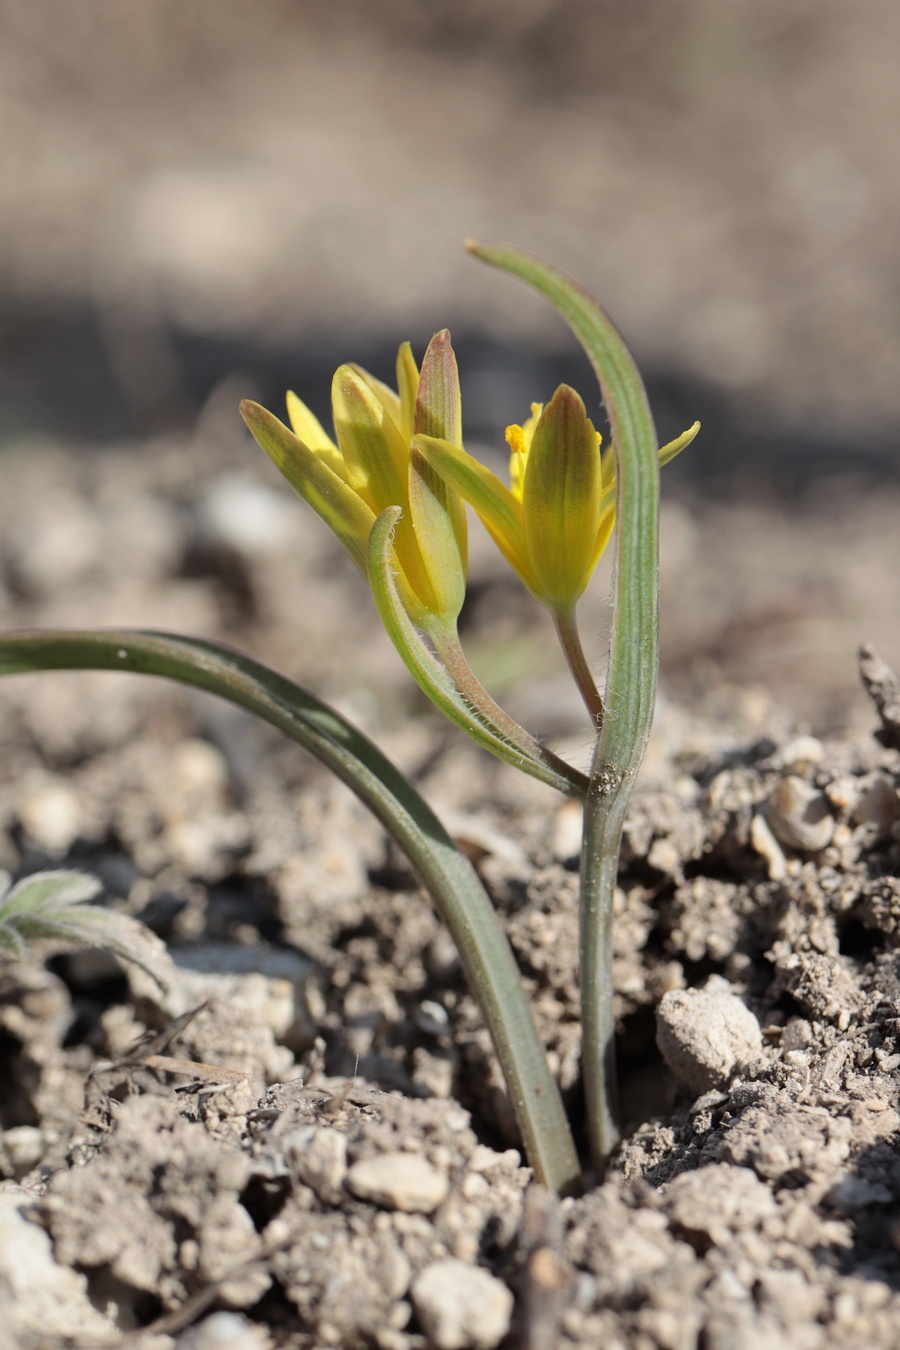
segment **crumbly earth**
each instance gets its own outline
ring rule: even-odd
[[[172,686],[115,676],[57,674],[9,679],[0,686],[0,864],[16,874],[65,863],[100,875],[107,904],[151,926],[166,987],[104,955],[47,948],[0,970],[0,1347],[295,1350],[757,1350],[889,1349],[900,1341],[900,1117],[896,1100],[900,1064],[900,722],[896,682],[870,653],[870,730],[831,738],[806,734],[758,694],[712,699],[719,721],[663,699],[651,757],[627,822],[618,898],[615,971],[625,1138],[602,1185],[560,1204],[531,1183],[487,1037],[446,933],[403,861],[351,796],[266,726]],[[244,450],[210,449],[199,443],[68,459],[48,449],[8,463],[2,527],[2,623],[161,626],[225,638],[328,692],[413,776],[474,860],[508,927],[543,1039],[577,1121],[579,1043],[575,984],[578,810],[443,731],[414,697],[368,613],[362,586],[291,501],[241,468]],[[553,713],[543,726],[584,753],[584,732],[539,669]],[[147,1059],[174,1056],[204,1067],[175,1072]],[[475,556],[482,599],[491,579],[486,561]]]

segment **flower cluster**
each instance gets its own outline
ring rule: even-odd
[[[314,415],[293,392],[287,398],[292,431],[257,404],[245,401],[241,411],[255,438],[299,493],[327,522],[365,574],[369,534],[376,518],[387,507],[401,508],[393,537],[397,584],[406,613],[427,634],[454,625],[464,596],[466,560],[465,502],[472,506],[509,563],[537,601],[556,614],[570,614],[589,581],[615,526],[615,464],[611,449],[601,454],[600,439],[577,392],[562,384],[546,405],[534,404],[525,423],[506,429],[510,452],[510,487],[463,449],[458,372],[447,330],[432,338],[419,372],[408,343],[397,354],[397,392],[356,366],[342,365],[333,377],[332,398],[335,439],[330,438]],[[697,425],[658,452],[664,464],[694,439]]]

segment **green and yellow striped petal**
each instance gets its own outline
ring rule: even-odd
[[[567,612],[582,593],[592,573],[600,519],[601,465],[596,431],[586,415],[582,400],[573,389],[561,384],[539,417],[527,454],[522,494],[523,521],[525,542],[533,576],[537,579],[536,598],[554,612]]]
[[[466,580],[467,534],[464,503],[413,444],[409,462],[409,503],[415,534],[434,597],[437,616],[448,622],[455,622],[464,601]],[[455,444],[462,443],[461,401],[457,365],[447,330],[443,330],[433,337],[426,351],[418,381],[413,424],[414,435],[426,435]]]
[[[537,585],[529,560],[525,542],[521,504],[507,487],[488,469],[458,446],[442,439],[416,435],[413,443],[447,484],[474,509],[503,555],[533,594]]]
[[[240,411],[254,438],[298,494],[316,511],[342,542],[365,575],[368,538],[375,516],[373,512],[354,490],[325,463],[321,453],[316,453],[272,414],[254,402],[245,399],[240,406]]]
[[[326,432],[317,418],[295,393],[289,391],[286,396],[287,407],[290,424],[295,434],[306,446],[320,457],[325,464],[344,481],[347,481],[345,466],[338,447]]]

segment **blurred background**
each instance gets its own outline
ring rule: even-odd
[[[612,313],[644,369],[663,440],[700,417],[702,437],[666,474],[663,528],[663,685],[673,697],[712,706],[723,684],[787,700],[800,720],[823,730],[868,713],[855,681],[854,648],[865,639],[900,661],[900,229],[900,9],[893,0],[619,0],[347,0],[328,6],[308,0],[0,1],[0,441],[5,469],[6,622],[65,617],[100,623],[149,621],[96,584],[145,528],[136,520],[119,543],[84,544],[98,483],[117,481],[153,495],[152,462],[196,517],[166,566],[196,575],[197,523],[211,514],[175,466],[195,460],[206,491],[223,472],[278,488],[237,422],[237,399],[251,394],[278,410],[290,385],[325,418],[332,369],[353,359],[389,379],[397,343],[410,337],[419,353],[436,328],[450,326],[460,359],[469,449],[497,454],[505,427],[567,379],[597,408],[591,375],[564,326],[527,290],[466,257],[463,238],[510,241],[549,258],[578,278]],[[488,630],[509,646],[533,613],[484,547],[475,544],[469,625],[474,643]],[[41,537],[57,489],[75,522],[62,545]],[[584,616],[600,656],[604,621],[602,578]],[[64,490],[74,454],[101,467]],[[302,519],[321,549],[331,548],[315,521]],[[201,627],[227,629],[227,609]],[[299,623],[282,596],[278,617]]]

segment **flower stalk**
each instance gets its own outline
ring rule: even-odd
[[[580,693],[595,730],[595,734],[601,730],[605,711],[602,697],[597,687],[583,648],[577,622],[575,607],[558,611],[553,616],[555,629],[560,646],[574,682]]]

